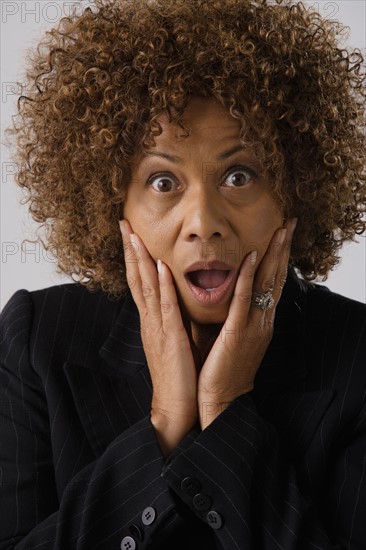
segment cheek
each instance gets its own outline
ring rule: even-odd
[[[136,188],[131,188],[124,205],[123,213],[125,217],[129,222],[133,231],[139,235],[145,245],[146,249],[155,261],[159,258],[163,261],[168,263],[172,253],[175,218],[171,216],[171,208],[165,213],[155,207],[155,205],[144,199],[145,195],[141,191]]]
[[[136,201],[125,202],[123,214],[130,224],[132,229],[142,240],[147,251],[156,264],[158,258],[171,266],[172,248],[173,250],[172,228],[168,227],[166,223],[163,223],[162,219],[151,214],[151,210],[145,207]]]
[[[253,218],[250,224],[246,224],[241,233],[241,241],[244,245],[243,258],[250,252],[255,249],[257,250],[258,254],[257,266],[263,257],[268,249],[275,232],[279,228],[283,226],[284,218],[283,213],[277,209],[275,212],[273,208],[268,208],[264,209]]]
[[[147,238],[150,231],[154,234],[164,225],[168,224],[168,216],[171,211],[171,207],[165,207],[154,201],[149,198],[149,194],[145,192],[143,188],[137,186],[129,188],[123,209],[124,216],[130,223],[134,231],[139,232],[140,237],[144,230]]]

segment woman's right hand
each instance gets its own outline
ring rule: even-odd
[[[162,262],[162,273],[158,274],[155,262],[147,250],[141,238],[137,234],[134,244],[130,237],[133,232],[128,220],[121,220],[120,225],[123,240],[127,282],[139,311],[141,336],[145,354],[152,381],[153,390],[151,410],[151,421],[155,429],[158,441],[166,457],[192,428],[198,420],[197,389],[197,377],[196,366],[187,332],[183,323],[171,272],[168,266]]]

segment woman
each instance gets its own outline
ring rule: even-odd
[[[54,250],[60,270],[80,280],[32,292],[17,290],[1,313],[1,506],[0,549],[158,549],[362,549],[366,540],[365,511],[366,404],[366,306],[311,282],[318,274],[325,277],[338,262],[337,251],[343,242],[363,233],[366,195],[363,74],[360,53],[341,50],[337,43],[342,26],[296,4],[281,1],[117,0],[62,20],[44,41],[29,66],[28,78],[35,86],[19,106],[17,183],[28,190],[32,216],[49,230],[46,246]]]

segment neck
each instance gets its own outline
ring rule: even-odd
[[[223,323],[211,324],[201,324],[191,321],[191,331],[192,339],[200,354],[202,364],[203,364],[220,332],[223,325]]]
[[[198,373],[206,359],[216,339],[219,334],[224,323],[201,324],[190,319],[186,311],[184,304],[178,299],[182,315],[182,320],[188,336],[191,346],[196,368]]]

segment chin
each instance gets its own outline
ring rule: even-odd
[[[227,315],[223,315],[225,316],[219,316],[215,317],[211,316],[208,320],[202,317],[196,316],[198,317],[191,317],[191,321],[197,324],[198,325],[203,325],[205,326],[210,325],[214,326],[215,325],[223,325],[227,319]]]
[[[212,306],[209,310],[207,309],[200,308],[200,306],[195,307],[189,306],[188,308],[185,304],[185,310],[190,320],[198,324],[202,324],[206,325],[213,324],[221,324],[225,322],[228,316],[229,310],[229,306],[224,303],[214,307]]]

